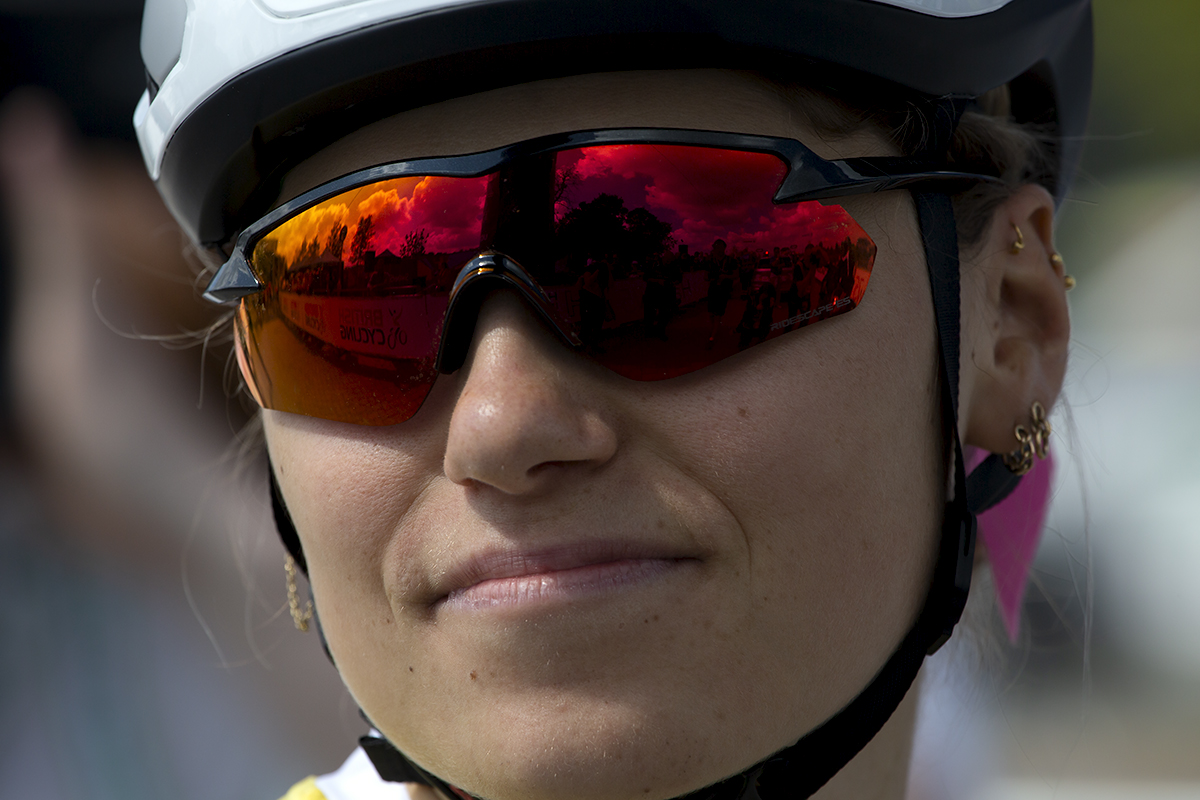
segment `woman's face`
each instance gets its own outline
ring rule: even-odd
[[[264,413],[270,453],[307,557],[315,599],[333,657],[355,699],[387,737],[417,762],[469,792],[492,798],[665,798],[712,783],[795,741],[856,695],[886,660],[915,618],[932,570],[941,505],[935,339],[928,282],[909,196],[894,192],[843,203],[879,247],[869,289],[856,311],[767,342],[691,375],[662,382],[630,382],[572,352],[548,331],[516,295],[499,289],[484,303],[465,366],[440,380],[415,418],[394,427],[363,427],[270,411]],[[868,135],[828,144],[815,135],[789,101],[755,77],[726,71],[597,75],[522,86],[408,112],[358,132],[296,168],[284,194],[291,195],[361,166],[399,158],[477,151],[551,132],[614,126],[682,127],[795,137],[827,157],[888,153],[882,139]]]

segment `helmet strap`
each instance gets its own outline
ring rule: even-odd
[[[267,454],[267,466],[273,516],[277,531],[286,550],[293,558],[300,571],[307,577],[307,564],[296,529],[281,492],[269,454]]]
[[[852,760],[886,723],[907,694],[926,655],[935,652],[948,639],[965,606],[973,566],[976,532],[975,516],[967,502],[968,484],[957,427],[960,338],[960,291],[958,246],[952,203],[947,194],[914,192],[929,274],[939,345],[945,431],[952,459],[938,555],[931,584],[919,616],[875,677],[849,704],[793,744],[739,774],[686,796],[686,800],[768,800],[810,797]],[[441,791],[448,797],[468,798],[472,797],[416,765],[384,738],[365,735],[359,740],[383,781],[423,783]],[[271,468],[270,479],[274,517],[283,543],[307,576],[307,568],[298,536]],[[949,141],[935,132],[934,140]]]
[[[975,516],[967,505],[965,466],[957,433],[958,376],[960,308],[958,247],[953,210],[949,195],[937,193],[914,193],[931,282],[940,353],[940,369],[947,440],[953,455],[952,478],[944,511],[938,557],[929,591],[917,620],[875,677],[849,704],[798,741],[739,774],[686,796],[683,800],[787,800],[810,797],[851,761],[886,723],[907,694],[927,654],[932,654],[948,639],[965,606],[973,567],[976,532]],[[435,787],[451,798],[472,797],[417,766],[384,738],[369,735],[359,740],[382,778],[388,781],[414,781]]]

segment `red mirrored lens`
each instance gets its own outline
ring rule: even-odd
[[[776,205],[771,200],[786,175],[786,164],[772,154],[667,145],[620,145],[567,151],[559,155],[557,179],[560,199],[556,211],[559,250],[555,273],[569,275],[568,284],[553,292],[562,314],[576,324],[585,346],[601,363],[624,376],[639,380],[665,379],[695,371],[762,341],[853,309],[863,298],[877,248],[844,208],[812,202]]]
[[[257,400],[266,408],[361,424],[392,424],[408,420],[422,403],[437,376],[434,367],[450,287],[462,266],[477,254],[488,179],[425,176],[384,181],[338,195],[289,219],[257,242],[250,263],[265,289],[243,301],[237,321],[241,369]]]
[[[450,286],[461,267],[483,250],[497,250],[520,262],[545,290],[560,327],[579,336],[590,356],[625,377],[655,381],[692,372],[762,341],[853,309],[864,297],[876,246],[843,208],[812,203],[775,205],[771,199],[786,174],[786,165],[775,155],[689,146],[634,144],[579,148],[518,162],[482,178],[412,177],[380,182],[338,195],[289,219],[257,243],[250,261],[265,290],[243,301],[238,319],[239,361],[256,398],[264,407],[361,424],[391,424],[409,419],[430,390]]]

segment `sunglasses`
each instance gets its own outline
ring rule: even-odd
[[[244,231],[204,295],[213,302],[235,305],[235,355],[248,388],[261,407],[354,424],[389,425],[407,421],[417,412],[439,375],[459,369],[469,346],[480,304],[498,285],[513,288],[568,346],[625,378],[648,382],[686,375],[763,342],[854,310],[862,301],[871,276],[877,246],[848,212],[828,199],[937,182],[944,185],[994,178],[946,170],[921,159],[887,157],[824,161],[797,140],[690,130],[622,129],[557,134],[477,154],[389,163],[341,177],[282,205]]]

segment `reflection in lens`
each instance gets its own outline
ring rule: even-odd
[[[475,178],[415,176],[379,182],[343,193],[289,219],[256,242],[250,262],[264,289],[243,301],[238,319],[239,359],[250,388],[264,407],[361,424],[392,424],[412,417],[432,386],[449,291],[462,267],[483,250],[497,250],[520,263],[544,290],[557,326],[580,339],[585,352],[622,376],[638,380],[660,380],[692,372],[764,341],[854,309],[864,296],[877,248],[843,207],[816,203],[774,204],[772,198],[786,176],[787,165],[776,155],[690,146],[635,144],[578,148],[510,163],[491,175]]]
[[[538,276],[563,317],[575,326],[588,352],[622,376],[640,380],[659,380],[689,373],[770,338],[852,310],[863,298],[875,255],[875,244],[843,208],[814,202],[777,205],[771,201],[788,168],[776,155],[687,146],[651,145],[615,145],[564,151],[558,155],[555,189],[557,261]]]
[[[461,267],[478,253],[487,179],[424,176],[386,181],[346,192],[298,214],[262,238],[253,249],[252,267],[265,289],[244,301],[238,323],[245,351],[243,368],[263,407],[360,424],[391,424],[409,419],[423,401],[436,376],[434,366],[449,289]]]

